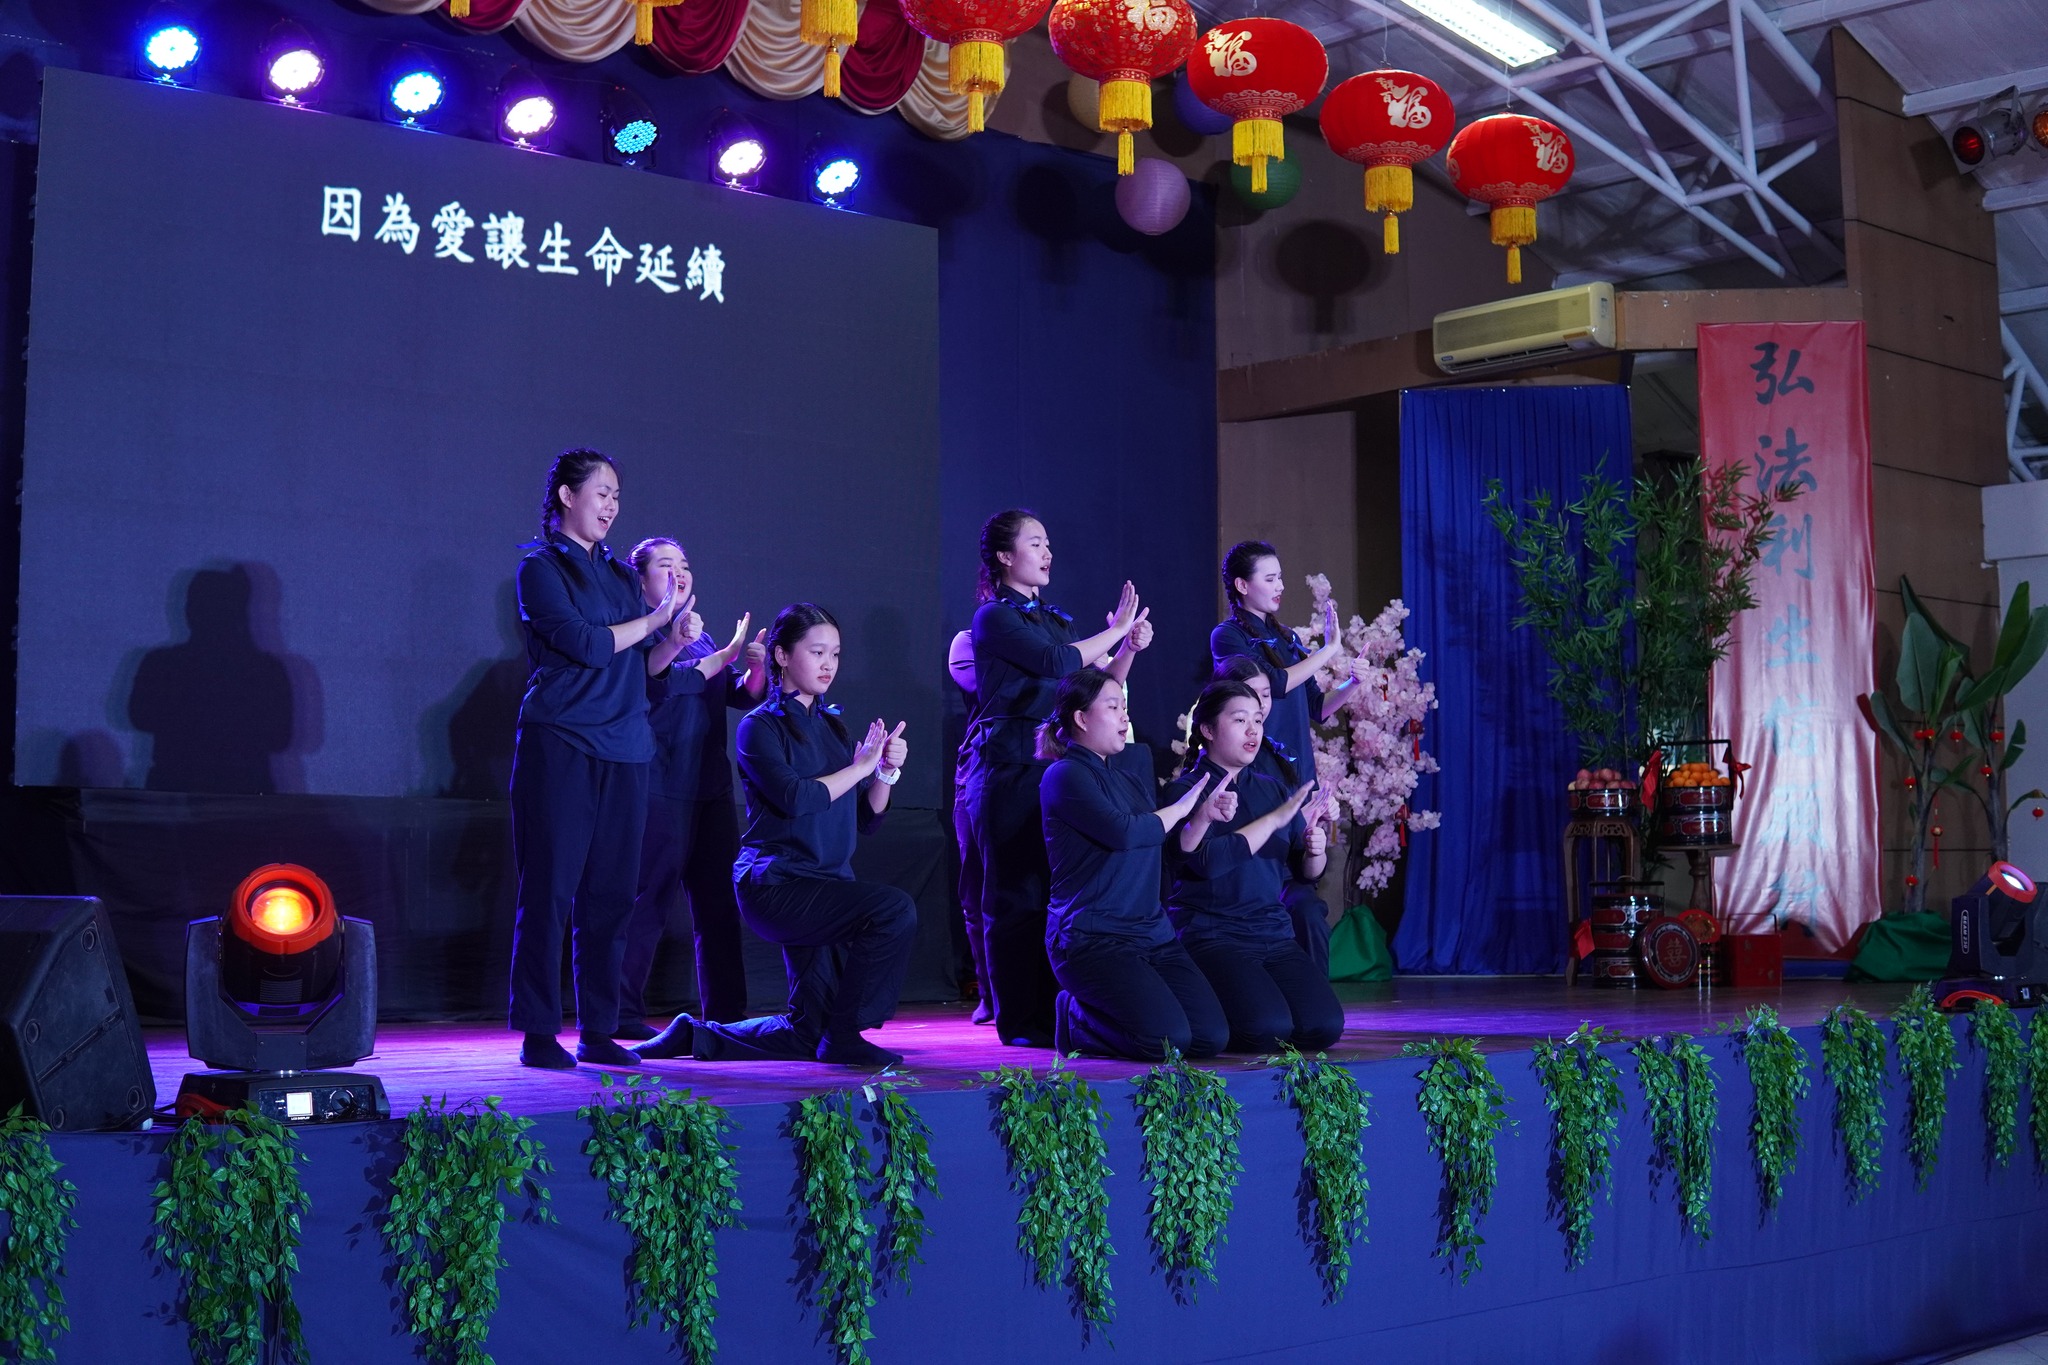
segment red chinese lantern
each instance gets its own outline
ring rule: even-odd
[[[1132,131],[1151,126],[1151,81],[1169,74],[1184,63],[1195,45],[1196,21],[1187,0],[1054,0],[1047,29],[1054,52],[1064,64],[1077,73],[1100,83],[1098,127],[1118,134],[1118,174],[1129,175],[1136,165]]]
[[[1044,16],[1052,0],[902,0],[902,14],[912,29],[949,47],[949,89],[969,96],[968,124],[970,133],[984,130],[985,96],[1002,92],[1005,79],[1005,44],[1032,29]]]
[[[1522,283],[1519,248],[1537,239],[1536,203],[1558,192],[1568,181],[1575,161],[1571,142],[1563,130],[1539,118],[1504,113],[1477,120],[1454,136],[1447,155],[1447,170],[1458,191],[1491,207],[1491,241],[1509,248],[1507,279],[1512,284]]]
[[[1454,131],[1454,105],[1443,89],[1425,76],[1400,70],[1378,70],[1357,75],[1339,84],[1322,103],[1319,123],[1327,144],[1339,157],[1365,166],[1365,207],[1368,213],[1385,211],[1383,242],[1387,254],[1399,254],[1398,214],[1413,208],[1413,167],[1441,150]]]
[[[1251,167],[1251,191],[1258,194],[1267,191],[1267,159],[1285,159],[1282,118],[1311,104],[1321,92],[1328,76],[1328,59],[1322,44],[1310,31],[1294,23],[1272,18],[1246,18],[1219,24],[1205,35],[1188,65],[1187,79],[1195,96],[1206,106],[1233,118],[1233,163]]]

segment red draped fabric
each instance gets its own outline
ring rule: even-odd
[[[925,56],[925,38],[905,22],[898,0],[868,0],[861,14],[856,44],[845,53],[841,77],[843,100],[861,109],[877,112],[893,108],[909,91],[921,71]]]
[[[526,0],[470,0],[468,16],[457,19],[447,13],[447,4],[443,4],[443,15],[462,28],[478,32],[495,32],[509,25],[517,15]]]
[[[703,74],[715,70],[725,61],[739,37],[749,10],[749,0],[689,0],[685,3],[653,10],[653,51],[667,64],[683,74]]]

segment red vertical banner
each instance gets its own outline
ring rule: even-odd
[[[1746,488],[1758,493],[1792,484],[1800,495],[1775,511],[1774,535],[1754,573],[1758,607],[1737,617],[1728,656],[1711,671],[1710,702],[1713,732],[1732,739],[1732,756],[1749,765],[1734,812],[1734,837],[1741,850],[1720,865],[1719,912],[1733,933],[1803,928],[1822,952],[1836,952],[1881,909],[1876,738],[1860,716],[1855,698],[1873,689],[1875,595],[1865,342],[1861,322],[1701,325],[1698,330],[1701,443],[1706,466],[1743,468]]]

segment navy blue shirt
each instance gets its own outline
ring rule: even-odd
[[[977,610],[971,628],[976,674],[976,691],[963,751],[986,762],[1034,764],[1037,726],[1050,716],[1059,679],[1081,667],[1084,661],[1072,642],[1076,637],[1072,617],[1058,608],[1005,587]]]
[[[609,627],[647,615],[637,575],[600,543],[590,552],[558,531],[523,557],[516,571],[516,592],[532,670],[520,707],[519,724],[547,726],[590,757],[613,762],[646,762],[654,758],[654,742],[648,719],[646,653],[656,642],[651,636],[633,648],[617,650]]]
[[[1218,664],[1238,655],[1254,659],[1268,678],[1273,703],[1264,727],[1284,753],[1303,768],[1302,781],[1315,780],[1313,764],[1313,719],[1320,717],[1324,692],[1312,677],[1290,692],[1287,688],[1286,669],[1306,659],[1310,653],[1287,627],[1276,627],[1240,607],[1211,632],[1211,658]]]
[[[729,799],[733,787],[727,747],[726,708],[747,708],[754,703],[742,685],[743,677],[737,662],[708,678],[697,668],[697,663],[720,647],[707,634],[685,646],[665,675],[649,680],[650,720],[655,743],[655,760],[650,775],[650,793],[678,800]]]
[[[1152,798],[1141,779],[1077,745],[1047,768],[1040,785],[1043,825],[1052,877],[1046,941],[1052,945],[1079,935],[1115,936],[1158,947],[1174,937],[1160,904],[1161,850],[1166,834]]]
[[[748,821],[733,879],[772,885],[802,878],[852,880],[851,860],[859,831],[873,826],[876,820],[863,795],[874,779],[868,778],[834,802],[820,778],[851,765],[856,745],[838,721],[839,709],[818,699],[806,707],[791,694],[770,699],[743,716],[737,731],[738,763],[748,811]]]
[[[1276,831],[1255,854],[1239,830],[1284,804],[1293,791],[1272,777],[1258,772],[1256,764],[1240,772],[1232,788],[1239,796],[1236,813],[1229,822],[1211,822],[1196,850],[1183,852],[1176,835],[1169,856],[1172,878],[1167,907],[1172,923],[1183,940],[1267,944],[1293,940],[1292,920],[1283,903],[1283,888],[1305,847],[1306,826],[1298,813],[1283,830]],[[1223,771],[1205,758],[1195,769],[1170,783],[1163,799],[1169,803],[1180,798],[1204,773],[1210,777],[1210,790],[1223,779]]]

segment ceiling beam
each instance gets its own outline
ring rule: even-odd
[[[1981,206],[1988,212],[2002,212],[2048,204],[2048,178],[1986,189]]]
[[[2048,89],[2048,67],[2036,67],[1905,95],[1901,106],[1906,116],[1919,116],[1972,107],[2015,87],[2022,95]]]
[[[2006,316],[2048,310],[2048,286],[2005,290],[2000,294],[2000,314]]]

